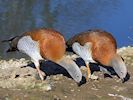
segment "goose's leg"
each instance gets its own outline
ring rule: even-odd
[[[45,73],[40,70],[40,65],[39,60],[42,60],[43,59],[41,55],[40,56],[40,52],[39,43],[37,41],[31,40],[33,39],[29,36],[25,36],[21,38],[18,42],[17,46],[18,50],[26,54],[31,57],[31,58],[34,63],[38,73],[42,81],[44,79]]]
[[[34,61],[35,66],[39,75],[39,78],[40,76],[41,80],[44,80],[44,77],[47,75],[42,71],[40,70],[40,66],[39,61]]]
[[[91,46],[92,48],[92,43],[88,42],[84,44],[86,45],[82,46],[77,42],[76,42],[74,43],[73,43],[72,47],[74,52],[82,58],[85,62],[87,70],[87,74],[86,79],[87,80],[89,79],[87,78],[96,79],[99,77],[92,75],[91,76],[91,71],[89,66],[89,62],[93,62],[94,63],[95,62],[92,57],[92,53]]]
[[[90,77],[91,79],[91,71],[89,66],[89,62],[85,62],[87,70],[87,74],[86,79],[87,82]]]
[[[87,74],[86,79],[88,82],[88,79],[97,80],[98,78],[99,77],[93,74],[91,74],[91,71],[89,66],[89,62],[85,62],[86,66]]]

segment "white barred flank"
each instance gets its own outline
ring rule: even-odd
[[[26,54],[31,57],[31,59],[35,61],[39,61],[39,60],[43,59],[40,54],[40,52],[39,43],[37,41],[31,40],[33,39],[29,36],[25,36],[21,38],[18,42],[17,46],[18,50]]]
[[[76,43],[73,43],[72,47],[74,52],[80,56],[84,61],[89,62],[95,62],[92,57],[92,49],[91,51],[92,44],[89,42],[85,43],[84,47],[83,45],[82,47],[78,42],[74,42]]]

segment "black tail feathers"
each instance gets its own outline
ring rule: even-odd
[[[16,36],[14,37],[9,39],[3,40],[0,42],[5,43],[7,42],[8,43],[10,47],[9,48],[6,52],[11,52],[19,50],[17,48],[17,44],[19,40],[21,37],[20,36]]]

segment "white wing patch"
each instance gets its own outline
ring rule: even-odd
[[[32,60],[37,61],[43,59],[41,55],[40,56],[40,52],[39,43],[33,40],[32,39],[30,36],[25,36],[21,38],[18,42],[17,46],[18,50],[26,54],[31,57]]]
[[[81,46],[78,42],[74,42],[76,43],[73,43],[72,47],[74,52],[80,56],[84,61],[89,62],[95,62],[92,57],[92,53],[91,46],[92,48],[92,43],[88,42],[83,46]]]

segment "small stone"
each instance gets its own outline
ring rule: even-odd
[[[48,91],[52,90],[51,85],[47,85],[43,87],[43,90]]]
[[[57,76],[53,76],[53,80],[58,81],[61,79]]]
[[[69,85],[74,86],[74,84],[72,83]]]
[[[74,89],[71,89],[71,92],[74,92]]]
[[[93,80],[98,80],[98,76],[95,76],[93,73],[89,78]]]
[[[58,81],[62,79],[63,77],[63,75],[61,74],[57,75],[52,76],[52,78],[53,80]]]
[[[133,66],[133,63],[131,63],[131,66]]]
[[[78,91],[80,92],[79,88]]]
[[[92,90],[96,90],[97,91],[99,89],[95,88],[91,88]]]
[[[54,100],[62,100],[60,98],[55,95],[54,96]]]
[[[63,96],[66,98],[67,98],[67,96]]]

